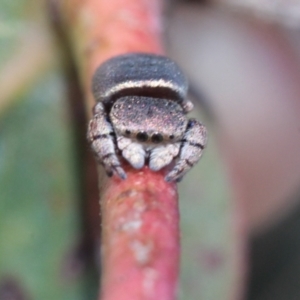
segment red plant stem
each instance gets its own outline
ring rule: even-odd
[[[161,41],[161,34],[163,29],[162,20],[162,0],[87,0],[83,1],[75,0],[58,1],[60,14],[68,30],[68,34],[72,43],[81,79],[86,95],[86,102],[89,115],[94,104],[94,99],[91,94],[91,79],[96,68],[102,63],[110,57],[125,53],[132,52],[162,53],[163,49]]]
[[[101,203],[103,218],[102,228],[103,258],[103,264],[102,299],[108,300],[157,299],[175,299],[176,295],[178,275],[179,247],[179,238],[177,198],[176,188],[174,184],[169,184],[164,181],[164,173],[154,173],[147,168],[141,171],[129,172],[128,180],[122,181],[116,178],[109,180],[102,198]]]
[[[127,179],[123,181],[115,177],[106,180],[105,184],[99,181],[101,189],[102,239],[102,255],[101,294],[99,299],[106,300],[172,300],[176,299],[179,264],[179,217],[176,184],[164,182],[164,172],[152,172],[146,167],[138,172],[126,165]],[[86,97],[87,110],[90,115],[94,100],[90,91],[91,78],[95,70],[102,62],[111,57],[122,53],[135,52],[162,53],[161,39],[162,25],[162,2],[158,0],[88,0],[84,1],[72,0],[58,2],[59,11],[66,26],[74,51]]]

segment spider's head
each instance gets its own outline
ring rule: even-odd
[[[117,134],[123,136],[133,139],[140,143],[156,144],[167,143],[172,143],[181,140],[187,126],[187,120],[182,107],[177,102],[170,100],[147,97],[131,96],[119,98],[112,107],[109,115],[112,124]]]

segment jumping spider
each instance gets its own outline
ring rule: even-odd
[[[126,174],[121,164],[120,155],[124,158],[136,169],[141,169],[147,162],[151,170],[157,171],[168,165],[175,159],[175,164],[165,177],[166,181],[180,180],[183,176],[200,158],[207,141],[206,127],[196,120],[186,118],[186,114],[193,109],[193,104],[185,98],[187,93],[187,80],[175,62],[165,57],[156,55],[140,53],[133,53],[115,57],[105,62],[97,69],[93,79],[93,93],[97,103],[94,108],[94,115],[89,124],[88,139],[97,159],[104,167],[109,177],[116,173],[121,179],[126,179]]]

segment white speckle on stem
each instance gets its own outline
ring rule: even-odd
[[[124,223],[121,227],[122,230],[125,231],[130,232],[138,230],[141,226],[142,225],[142,221],[140,219],[136,219],[136,220],[129,221]]]
[[[141,241],[136,240],[132,242],[130,246],[133,251],[134,256],[136,260],[139,264],[143,265],[147,264],[150,260],[151,254],[153,247],[152,243],[148,242],[148,243],[141,242]]]
[[[151,268],[145,268],[144,275],[143,285],[144,291],[146,296],[149,297],[153,294],[154,289],[154,285],[155,283],[158,279],[159,275],[157,271],[155,269]]]

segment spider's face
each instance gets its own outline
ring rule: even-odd
[[[181,140],[187,127],[187,121],[182,107],[177,103],[171,100],[147,97],[133,96],[127,96],[117,100],[112,107],[109,115],[113,127],[117,136],[122,136],[131,139],[136,142],[152,146],[177,142]]]

